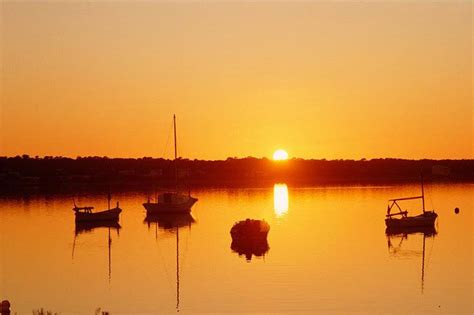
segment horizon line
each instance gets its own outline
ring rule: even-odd
[[[385,160],[395,160],[418,161],[424,161],[428,160],[433,161],[473,161],[474,157],[468,158],[413,158],[391,157],[361,158],[358,159],[354,158],[336,158],[332,159],[324,158],[310,158],[294,157],[281,161],[276,161],[268,157],[257,157],[253,156],[239,157],[232,157],[230,156],[224,159],[204,159],[200,158],[178,157],[179,160],[200,161],[215,161],[240,160],[251,159],[264,160],[268,160],[280,163],[287,161],[301,160],[310,161],[362,161]],[[79,155],[75,157],[56,155],[44,155],[42,156],[38,155],[32,156],[28,154],[19,154],[8,156],[0,155],[0,159],[12,159],[16,158],[25,159],[36,159],[40,160],[51,159],[69,159],[74,160],[90,158],[103,159],[124,159],[141,160],[145,159],[166,160],[173,160],[173,158],[147,156],[139,157],[114,157],[94,155],[84,156]]]

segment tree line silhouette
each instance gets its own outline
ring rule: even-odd
[[[412,160],[388,158],[384,159],[338,160],[291,159],[286,161],[275,161],[264,158],[229,158],[225,160],[199,160],[179,159],[175,161],[166,159],[145,157],[136,159],[129,158],[87,157],[68,158],[64,157],[31,157],[25,155],[13,157],[0,157],[0,187],[13,190],[28,187],[44,187],[61,188],[82,185],[94,186],[103,185],[146,187],[175,186],[175,165],[178,170],[179,185],[188,187],[203,186],[256,186],[269,185],[276,182],[283,182],[294,185],[335,184],[354,183],[366,184],[377,183],[392,183],[418,181],[422,172],[427,180],[456,181],[474,181],[474,160]]]

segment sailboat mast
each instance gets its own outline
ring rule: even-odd
[[[175,182],[176,190],[177,192],[178,186],[178,178],[177,159],[177,142],[176,121],[176,117],[177,116],[173,115],[174,137],[174,157],[175,175]]]

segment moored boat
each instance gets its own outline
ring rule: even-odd
[[[405,228],[428,227],[434,227],[435,221],[438,216],[434,210],[428,212],[425,208],[423,178],[421,181],[421,195],[419,196],[401,198],[391,199],[389,201],[385,222],[387,228],[393,228],[398,229]],[[406,200],[414,200],[417,199],[422,199],[422,208],[423,212],[421,214],[414,216],[408,216],[408,211],[403,211],[398,202]],[[395,207],[400,211],[395,213],[391,213],[391,210]]]
[[[147,216],[151,216],[156,215],[162,213],[188,213],[191,211],[191,207],[199,200],[196,198],[191,196],[190,193],[186,194],[180,193],[178,190],[178,171],[177,164],[178,160],[177,148],[176,121],[176,117],[174,114],[173,119],[174,141],[174,162],[173,160],[175,171],[175,191],[167,192],[158,195],[155,202],[154,202],[149,199],[143,205],[147,212]]]
[[[263,256],[268,252],[269,248],[267,237],[271,226],[264,220],[260,220],[246,219],[247,220],[240,221],[234,224],[230,232],[232,238],[231,249],[240,255],[245,255],[247,262],[251,262],[252,256]]]
[[[177,192],[166,192],[158,195],[157,202],[152,202],[149,200],[143,204],[143,205],[147,212],[147,215],[154,215],[162,213],[189,213],[192,206],[196,203],[198,199],[193,197],[189,195],[182,194]]]
[[[266,239],[270,229],[270,225],[264,220],[259,220],[248,219],[235,223],[231,229],[230,233],[233,240],[237,240],[246,239],[250,240],[255,239]]]
[[[119,221],[119,216],[122,210],[119,206],[119,202],[117,202],[116,207],[112,208],[110,206],[111,196],[112,195],[108,194],[108,208],[109,209],[97,212],[93,212],[94,207],[91,206],[79,207],[74,203],[73,211],[75,212],[75,222],[85,222],[106,221]]]
[[[119,221],[119,216],[122,210],[118,205],[114,208],[97,212],[92,212],[93,207],[74,207],[72,211],[75,211],[75,218],[76,222],[82,222],[105,221]]]

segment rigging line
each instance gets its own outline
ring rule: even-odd
[[[170,139],[171,131],[173,128],[173,123],[171,123],[171,125],[169,129],[168,128],[168,133],[167,138],[163,152],[162,157],[165,158],[165,154],[166,154]]]
[[[432,196],[433,196],[432,190],[432,186],[431,183],[427,185],[428,189],[429,197],[430,201],[431,209],[434,210],[434,204]]]

